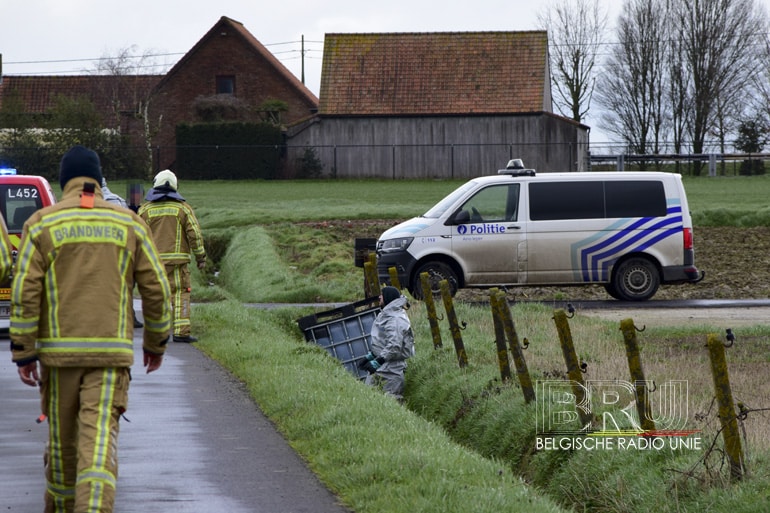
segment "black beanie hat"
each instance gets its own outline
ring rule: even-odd
[[[401,292],[396,288],[391,286],[387,286],[381,289],[381,293],[383,300],[383,306],[387,305],[394,300],[401,297]]]
[[[69,180],[76,177],[89,177],[95,179],[99,185],[102,183],[102,177],[100,160],[96,152],[80,145],[76,145],[66,152],[60,163],[60,185],[63,190]]]

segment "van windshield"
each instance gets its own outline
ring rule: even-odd
[[[24,222],[37,210],[42,207],[42,199],[36,186],[27,184],[5,184],[0,186],[0,211],[5,219],[8,233],[21,233]]]
[[[439,218],[451,207],[456,204],[461,197],[465,196],[468,191],[477,187],[476,183],[472,181],[469,181],[455,190],[444,198],[423,215],[420,217],[429,218]]]

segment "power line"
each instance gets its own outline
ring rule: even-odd
[[[5,61],[5,64],[42,64],[63,63],[86,62],[96,62],[114,60],[114,56],[108,57],[104,56],[97,58],[68,59],[50,60],[20,61]],[[163,53],[161,54],[139,55],[130,55],[125,57],[128,59],[142,59],[150,57],[155,57],[174,56],[183,55],[186,53]]]
[[[31,61],[4,61],[4,65],[52,64],[70,63],[85,62],[95,62],[108,61],[114,59],[114,56],[101,56],[103,57],[89,58],[67,59],[33,60]],[[189,52],[174,52],[172,53],[144,54],[138,55],[126,55],[125,59],[142,59],[173,56],[182,56]],[[292,44],[301,44],[301,41],[288,41],[279,43],[265,44],[264,47],[285,45]],[[283,53],[294,52],[299,52],[302,50],[287,50],[280,52],[273,52],[274,55]],[[323,44],[323,41],[310,41],[306,40],[304,44],[311,43],[316,43]],[[321,50],[313,49],[305,49],[305,52],[321,52]]]
[[[606,61],[612,54],[610,48],[624,44],[616,41],[603,41],[594,43],[562,43],[548,42],[551,55],[557,54],[559,48],[578,46],[590,46],[602,49],[596,53],[596,59],[594,66],[600,74],[606,66]],[[312,60],[321,59],[312,54],[322,54],[324,41],[316,40],[304,40],[305,49],[293,49],[273,51],[273,55],[284,61],[297,61],[301,56],[288,56],[287,54],[304,54],[306,58]],[[59,59],[20,61],[4,61],[4,65],[16,65],[20,66],[58,64],[72,64],[85,62],[94,63],[113,60],[115,56],[102,56],[93,58]],[[167,52],[152,54],[130,55],[122,56],[129,60],[140,60],[165,57],[179,57],[184,55],[188,52]],[[84,73],[83,69],[32,71],[22,73],[26,75],[47,75]],[[266,47],[277,47],[303,44],[300,40],[263,44]],[[136,65],[135,69],[170,68],[173,64]],[[754,46],[763,46],[765,43],[763,39],[770,36],[767,32],[756,34],[756,42],[750,44]],[[321,48],[308,48],[307,44],[314,44],[321,45]],[[661,39],[658,43],[672,43],[670,39]]]
[[[103,57],[71,59],[57,59],[26,61],[5,61],[5,64],[14,65],[39,64],[71,63],[76,62],[90,62],[108,60],[115,58],[110,56],[101,56]],[[570,43],[558,43],[551,41],[548,44],[549,48],[557,48],[578,46],[579,47],[587,46],[606,47],[619,46],[624,43],[616,41],[605,41],[586,43],[582,42]],[[165,53],[125,56],[129,59],[137,59],[184,55],[188,52],[174,52],[172,53]],[[756,38],[756,43],[749,43],[753,46],[761,46],[765,45],[765,38],[770,37],[770,33],[766,32],[751,34],[751,38]],[[301,40],[262,44],[266,47],[290,45],[297,45],[302,44]],[[667,38],[658,40],[650,40],[645,42],[668,43],[675,41],[682,41],[677,38]],[[305,44],[316,44],[323,45],[325,41],[317,40],[304,40]],[[715,34],[714,38],[722,38],[723,36],[719,34]],[[320,50],[306,49],[305,51],[322,51]],[[607,54],[599,53],[596,55],[609,55]],[[278,54],[285,52],[272,52]],[[289,50],[292,51],[301,51],[299,50]]]

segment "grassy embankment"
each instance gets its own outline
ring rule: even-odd
[[[704,338],[722,327],[701,325],[684,330],[649,326],[639,336],[646,375],[658,384],[681,378],[690,382],[686,428],[700,430],[701,449],[534,451],[535,411],[524,404],[517,384],[500,384],[494,350],[491,316],[489,310],[458,303],[457,313],[469,326],[462,334],[470,360],[468,368],[458,369],[448,328],[442,321],[443,349],[433,350],[423,304],[414,301],[410,313],[418,343],[418,352],[409,369],[407,409],[359,383],[321,349],[304,342],[295,320],[313,311],[307,309],[255,310],[240,305],[255,302],[353,301],[362,298],[361,270],[353,267],[353,237],[377,235],[350,231],[346,219],[404,219],[422,212],[456,186],[457,182],[366,182],[184,183],[182,192],[196,208],[218,261],[218,277],[195,275],[194,300],[212,302],[195,306],[193,320],[200,347],[246,382],[255,400],[324,482],[356,512],[449,511],[641,511],[755,511],[767,502],[770,438],[762,412],[751,413],[743,424],[749,474],[739,483],[730,483],[720,451],[709,451],[712,440],[720,445]],[[686,184],[696,225],[765,225],[770,178],[688,179]],[[577,351],[589,367],[588,379],[628,380],[622,340],[616,324],[578,316],[569,320]],[[531,342],[525,356],[534,380],[562,378],[564,366],[550,308],[543,305],[515,305],[513,312],[518,334]],[[759,326],[742,332],[740,345],[728,351],[735,398],[754,408],[766,407],[767,390],[761,386],[770,358],[765,342],[770,329]]]

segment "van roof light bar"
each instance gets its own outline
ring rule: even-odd
[[[498,170],[498,174],[502,175],[519,176],[535,176],[536,173],[534,169],[524,169],[523,159],[511,159],[507,164],[505,169]]]

